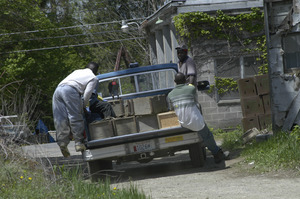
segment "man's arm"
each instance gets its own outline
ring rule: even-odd
[[[186,83],[190,84],[194,84],[192,85],[196,86],[195,83],[197,82],[197,78],[196,74],[197,75],[195,63],[192,58],[188,58],[188,60],[186,62],[187,72],[186,76],[187,75]]]
[[[85,104],[83,104],[85,108],[87,106],[90,98],[97,84],[97,80],[98,81],[96,77],[92,79],[87,85],[83,95],[83,102]]]
[[[187,82],[189,84],[191,84],[195,86],[194,83],[196,80],[196,79],[195,75],[188,75]]]

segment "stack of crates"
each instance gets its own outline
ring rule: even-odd
[[[242,121],[242,125],[244,132],[255,127],[260,130],[267,128],[271,123],[271,110],[270,106],[269,83],[269,79],[267,74],[263,75],[247,78],[241,79],[238,80],[238,84],[240,96],[242,112],[243,116]]]
[[[166,128],[175,126],[179,126],[178,119],[174,111],[168,111],[167,101],[165,95],[159,95],[157,96],[153,96],[138,98],[123,100],[121,99],[113,100],[109,102],[112,106],[115,112],[117,117],[110,120],[103,120],[94,122],[89,124],[90,138],[91,140],[100,139],[108,137],[124,135],[128,134],[148,131],[155,130],[161,128]]]
[[[134,112],[137,120],[137,124],[139,131],[139,132],[143,132],[152,130],[159,129],[157,114],[168,111],[166,97],[165,95],[160,95],[156,96],[146,97],[141,98],[137,98],[133,99],[134,108]]]

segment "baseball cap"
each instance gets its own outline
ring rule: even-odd
[[[180,46],[179,46],[174,49],[178,50],[188,50],[188,48],[185,44]]]

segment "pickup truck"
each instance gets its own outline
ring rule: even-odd
[[[134,161],[141,163],[145,163],[149,162],[155,158],[170,156],[181,150],[189,150],[189,154],[193,165],[201,167],[204,163],[206,156],[202,138],[198,133],[182,127],[179,124],[177,117],[174,112],[169,110],[166,98],[168,93],[175,87],[174,77],[177,72],[177,65],[173,63],[165,64],[136,67],[98,75],[99,83],[97,91],[99,96],[110,103],[116,112],[117,118],[98,120],[88,123],[86,132],[87,138],[87,150],[82,153],[83,160],[87,162],[90,176],[93,181],[103,176],[102,170],[111,170],[113,166],[112,162],[115,161],[117,165],[123,162]],[[108,85],[113,81],[117,82],[118,86],[118,97],[113,99],[108,89]],[[198,90],[204,89],[209,85],[207,81],[198,83]]]

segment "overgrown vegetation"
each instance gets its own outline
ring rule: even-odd
[[[253,8],[252,12],[235,15],[225,14],[223,11],[219,10],[214,14],[210,14],[202,12],[196,12],[182,13],[174,17],[174,24],[178,33],[183,41],[186,41],[190,44],[199,38],[203,38],[207,40],[218,40],[220,44],[222,41],[226,43],[228,47],[228,56],[232,57],[236,54],[245,54],[243,55],[251,54],[257,56],[256,60],[262,64],[258,68],[258,75],[265,74],[268,72],[267,65],[267,57],[266,38],[264,32],[264,13],[258,8]],[[219,76],[215,76],[215,85],[211,85],[209,92],[210,93],[216,90],[220,94],[239,89],[235,79]],[[240,46],[241,51],[237,53],[231,53],[231,47],[236,45]]]
[[[296,126],[291,133],[283,132],[279,132],[272,136],[268,140],[261,142],[256,142],[255,138],[252,142],[245,145],[244,146],[242,137],[243,133],[242,129],[239,127],[235,130],[226,133],[222,130],[215,130],[214,134],[217,139],[222,139],[223,141],[222,147],[226,150],[232,151],[241,150],[241,156],[245,158],[245,163],[253,165],[252,170],[259,172],[266,172],[282,170],[292,170],[298,172],[300,175],[300,127]]]
[[[254,168],[261,171],[276,171],[282,169],[290,169],[295,170],[300,172],[300,131],[299,126],[290,133],[283,132],[277,133],[272,137],[268,141],[259,143],[254,143],[248,146],[243,150],[242,154],[247,162],[251,162],[254,163]]]
[[[86,198],[119,199],[144,199],[149,198],[133,184],[127,189],[123,188],[121,189],[111,186],[109,181],[94,183],[90,183],[80,167],[72,170],[61,167],[46,167],[42,162],[22,157],[16,150],[18,147],[11,145],[8,147],[0,138],[0,198],[9,198],[24,199],[28,198],[32,199],[49,198],[57,199],[64,198]]]

